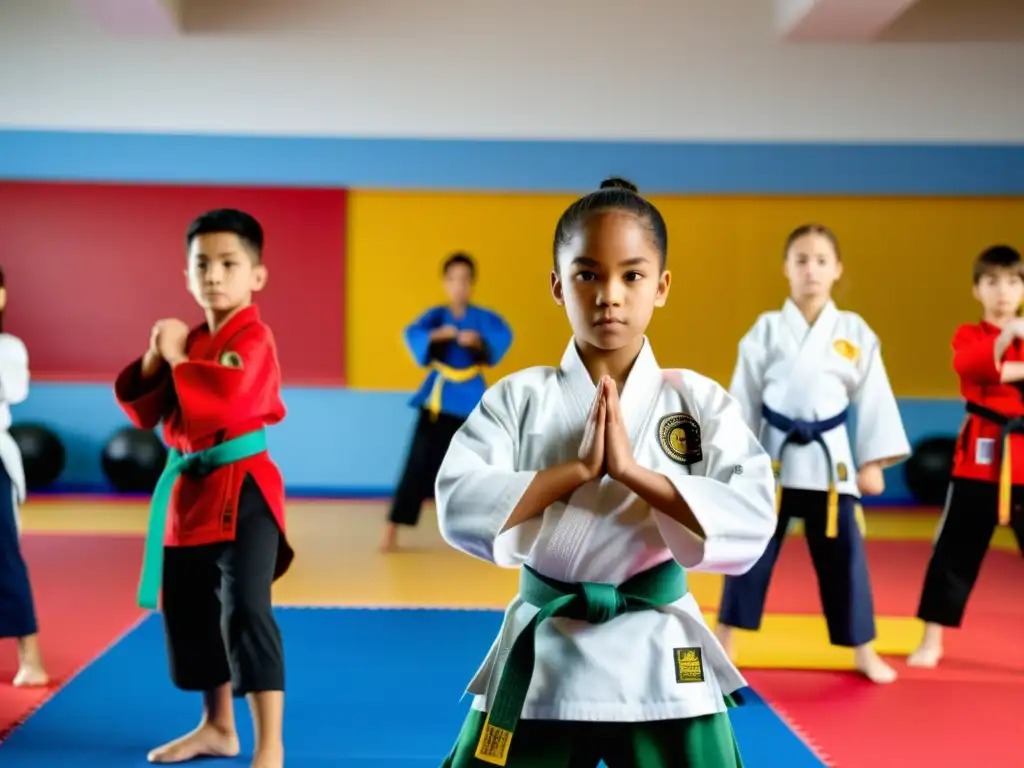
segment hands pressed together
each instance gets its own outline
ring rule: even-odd
[[[151,330],[149,346],[143,359],[142,366],[144,375],[150,375],[159,369],[160,365],[165,362],[172,366],[187,359],[186,346],[189,328],[183,321],[173,318],[158,320]]]
[[[441,342],[454,340],[460,346],[470,348],[479,348],[481,341],[481,337],[478,332],[471,330],[460,330],[451,325],[446,325],[434,330],[431,334],[431,341],[437,342]]]
[[[585,469],[587,481],[605,474],[624,483],[637,467],[623,417],[616,383],[606,375],[599,380],[579,451],[579,460]]]

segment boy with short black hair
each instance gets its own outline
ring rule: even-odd
[[[286,571],[294,555],[285,537],[284,488],[281,473],[267,453],[264,427],[280,422],[286,414],[280,398],[280,371],[273,337],[251,297],[265,286],[268,271],[262,263],[263,229],[253,216],[233,208],[207,212],[193,221],[187,232],[189,290],[205,313],[207,322],[191,330],[179,319],[164,319],[153,325],[148,351],[119,374],[115,387],[118,402],[138,427],[152,430],[161,420],[171,455],[154,493],[139,598],[140,606],[153,609],[162,580],[164,617],[172,680],[180,689],[204,692],[204,714],[198,729],[149,753],[150,763],[175,763],[202,757],[232,757],[240,752],[233,711],[232,695],[249,697],[256,739],[252,768],[281,768],[283,761],[284,658],[281,637],[271,606],[271,584]]]
[[[1024,320],[1019,316],[1024,296],[1024,261],[1013,247],[998,244],[985,250],[974,262],[974,297],[983,305],[982,322],[959,326],[953,340],[953,361],[968,414],[957,441],[951,483],[920,600],[918,617],[926,623],[921,644],[906,662],[912,666],[935,667],[943,655],[943,627],[960,627],[966,606],[997,524],[1011,526],[1022,552],[1024,548],[1024,425]]]
[[[393,499],[380,550],[387,552],[398,548],[398,526],[411,527],[417,525],[423,501],[433,496],[437,473],[453,436],[479,401],[486,388],[484,370],[495,365],[504,357],[512,342],[512,332],[505,320],[495,312],[472,303],[472,295],[477,273],[475,261],[465,252],[455,252],[442,265],[443,285],[449,304],[430,308],[404,330],[405,342],[416,363],[428,369],[427,375],[410,403],[419,413],[404,469]]]

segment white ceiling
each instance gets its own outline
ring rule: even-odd
[[[1024,0],[919,0],[886,28],[877,39],[890,42],[1024,42]]]
[[[175,9],[182,33],[189,35],[229,34],[236,35],[263,35],[323,32],[332,28],[357,26],[368,13],[378,18],[383,9],[402,17],[430,17],[429,6],[424,3],[407,4],[404,0],[77,0],[80,8],[98,25],[105,23],[95,14],[95,8],[105,5],[115,7],[124,2],[161,4]],[[874,39],[879,42],[1024,42],[1024,0],[917,0]],[[686,0],[676,0],[685,6]]]

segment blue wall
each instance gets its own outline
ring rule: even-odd
[[[330,496],[388,496],[399,475],[415,414],[407,405],[409,394],[314,388],[286,388],[283,394],[289,414],[283,423],[269,430],[271,451],[280,465],[291,493],[297,495]],[[57,490],[91,492],[110,490],[102,476],[101,457],[104,443],[115,430],[130,425],[115,402],[110,385],[36,383],[28,400],[13,409],[15,423],[40,422],[50,425],[63,441],[68,454],[66,469]],[[955,435],[963,416],[962,404],[955,400],[904,399],[899,404],[912,444],[923,438],[935,435]],[[887,472],[887,491],[882,501],[893,504],[910,503],[899,467]]]
[[[593,188],[601,179],[617,173],[633,180],[647,194],[1024,195],[1024,145],[771,143],[541,141],[287,138],[0,130],[0,179],[350,187],[355,188],[576,193]]]
[[[0,179],[156,183],[192,183],[442,190],[494,190],[534,192],[579,192],[612,173],[628,176],[650,194],[767,194],[997,196],[1024,195],[1024,145],[855,144],[594,142],[283,138],[0,130]],[[406,394],[287,387],[288,420],[271,431],[271,446],[293,493],[368,495],[388,494],[398,474],[413,421]],[[99,456],[107,436],[126,422],[113,400],[109,385],[36,383],[28,401],[15,409],[15,421],[40,421],[52,425],[64,440],[70,457],[61,485],[68,490],[103,490]],[[932,434],[956,434],[962,413],[959,401],[902,400],[903,418],[913,443]],[[908,500],[900,469],[890,471],[885,502],[900,503]]]
[[[410,396],[402,393],[368,393],[344,389],[312,388],[288,388],[282,393],[289,414],[282,424],[268,430],[270,449],[281,467],[291,492],[299,494],[318,495],[380,496],[389,494],[400,470],[400,461],[412,428],[412,412],[406,405]],[[132,426],[116,403],[110,385],[35,383],[28,399],[11,410],[16,423],[42,423],[57,432],[67,452],[66,467],[56,490],[83,492],[110,491],[102,472],[101,455],[108,437],[121,427]]]

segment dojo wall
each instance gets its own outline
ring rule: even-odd
[[[848,271],[835,296],[841,306],[861,313],[881,337],[886,363],[896,392],[906,398],[955,398],[958,384],[950,366],[950,340],[958,323],[975,318],[978,306],[971,295],[971,264],[975,255],[994,241],[1024,244],[1024,199],[811,197],[789,197],[653,197],[667,221],[670,236],[669,263],[674,279],[667,308],[657,311],[650,333],[661,364],[697,369],[727,384],[735,361],[736,343],[760,312],[780,307],[788,291],[782,275],[781,247],[789,231],[805,221],[824,221],[837,232]],[[437,271],[440,257],[457,246],[477,255],[481,271],[478,300],[501,311],[512,323],[517,338],[506,360],[494,370],[495,377],[532,365],[557,363],[571,334],[563,312],[550,299],[551,240],[555,221],[573,197],[549,195],[443,194],[356,191],[351,196],[348,277],[349,385],[363,390],[408,390],[418,381],[419,372],[412,365],[400,335],[413,314],[430,299],[443,300]]]
[[[126,363],[145,350],[153,322],[162,317],[180,317],[191,325],[201,323],[203,314],[185,288],[185,234],[189,222],[202,210],[234,206],[250,211],[265,227],[265,261],[271,274],[266,288],[259,296],[262,317],[274,327],[282,370],[291,382],[337,386],[345,384],[343,276],[345,270],[346,194],[344,190],[26,182],[0,182],[0,258],[11,297],[4,319],[7,328],[19,334],[30,351],[33,377],[36,381],[111,381]]]
[[[932,149],[938,176],[900,174],[891,163],[878,164],[866,178],[877,187],[873,196],[823,198],[809,195],[658,196],[672,231],[671,257],[676,279],[669,307],[661,312],[652,331],[663,364],[691,366],[727,382],[737,340],[759,311],[778,306],[786,292],[780,271],[779,243],[793,224],[811,217],[827,221],[839,231],[850,272],[838,299],[865,315],[880,334],[911,439],[956,430],[960,415],[954,385],[948,366],[950,333],[960,318],[974,316],[968,281],[971,255],[993,240],[1021,241],[1024,204],[1020,199],[950,195],[950,179],[974,179],[970,193],[994,179],[1003,193],[1013,185],[976,161],[963,163],[956,149]],[[345,306],[344,335],[348,388],[297,386],[294,380],[284,389],[290,416],[270,437],[293,494],[387,495],[396,477],[413,417],[405,402],[419,375],[400,343],[401,326],[429,301],[439,298],[438,261],[451,248],[464,247],[479,255],[481,266],[480,300],[507,313],[518,333],[509,361],[498,372],[557,359],[569,335],[564,318],[547,295],[551,227],[569,197],[563,195],[354,191],[348,194],[344,289],[336,283],[337,301],[317,309],[328,316]],[[14,409],[17,421],[40,420],[54,425],[69,449],[69,465],[62,480],[66,489],[96,490],[104,487],[98,460],[104,438],[126,421],[113,402],[109,383],[36,382],[30,400]],[[834,148],[826,163],[867,166],[874,162],[871,149]],[[741,175],[687,177],[688,185],[709,188],[748,183]],[[301,265],[284,263],[276,269],[302,272],[304,284],[316,285],[325,270],[302,271]],[[70,138],[36,135],[32,140],[53,142],[47,158],[59,157]],[[899,503],[905,494],[898,472],[892,472],[886,500]],[[1020,152],[1006,149],[992,156],[1005,168],[1020,167]],[[166,178],[167,154],[152,152],[151,177]],[[916,196],[886,197],[890,184],[910,188]],[[572,159],[582,145],[559,146],[559,157]],[[636,164],[640,177],[654,175],[655,155],[650,165]],[[206,169],[231,183],[230,167]],[[498,175],[512,171],[493,159],[489,165]],[[273,143],[285,157],[293,144],[282,140]],[[102,139],[116,149],[116,137]],[[306,181],[295,175],[294,187]],[[548,179],[551,186],[568,180]]]
[[[418,380],[397,335],[402,324],[438,295],[437,264],[451,248],[470,248],[482,262],[480,300],[506,312],[516,325],[517,340],[502,371],[558,357],[567,338],[566,324],[546,295],[551,228],[566,198],[612,173],[630,176],[662,203],[672,226],[673,297],[652,331],[663,363],[695,366],[721,379],[728,378],[737,339],[759,311],[782,303],[779,243],[791,226],[810,218],[824,219],[840,232],[850,271],[839,301],[863,313],[880,333],[911,438],[956,430],[960,415],[948,366],[948,335],[959,320],[975,316],[968,285],[970,256],[994,239],[1020,242],[1024,191],[1024,101],[1019,98],[1020,45],[809,46],[780,44],[773,35],[770,5],[734,0],[639,0],[634,4],[585,2],[490,4],[443,0],[416,8],[392,4],[282,4],[268,0],[223,0],[209,11],[247,26],[245,32],[150,40],[111,37],[82,22],[71,0],[0,4],[0,69],[18,75],[0,79],[0,179],[152,185],[348,189],[344,288],[337,281],[337,302],[319,300],[323,313],[345,311],[341,338],[321,337],[325,359],[343,352],[348,388],[287,384],[288,420],[271,432],[272,448],[294,493],[387,493],[396,478],[411,424],[406,391]],[[99,453],[107,434],[125,423],[106,384],[79,379],[37,382],[14,419],[51,422],[69,449],[65,488],[101,489]],[[31,301],[41,324],[53,293],[43,287],[16,301]],[[61,278],[60,259],[41,230],[42,254]],[[890,474],[890,500],[902,495],[898,471]],[[321,274],[298,276],[323,288]]]

